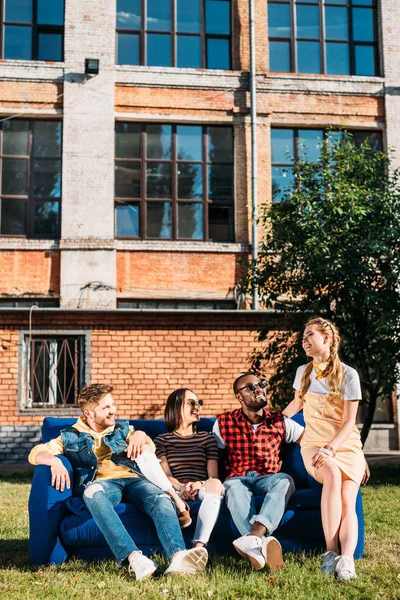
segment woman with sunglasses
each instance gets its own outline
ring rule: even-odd
[[[156,445],[156,455],[161,460],[161,465],[174,488],[183,500],[201,500],[193,542],[193,547],[205,547],[217,520],[224,491],[223,486],[218,477],[218,452],[217,443],[212,433],[196,430],[197,423],[200,419],[201,408],[203,404],[190,389],[180,388],[171,393],[167,400],[165,411],[165,420],[168,433],[160,435],[154,440]]]
[[[367,476],[365,459],[363,454],[359,431],[356,426],[356,418],[361,392],[359,377],[355,370],[341,362],[338,356],[340,338],[336,327],[327,320],[318,317],[308,321],[303,334],[302,343],[305,354],[313,360],[298,368],[294,384],[295,398],[282,413],[289,418],[303,409],[306,426],[304,435],[300,443],[302,456],[307,470],[312,477],[322,484],[321,509],[322,522],[327,550],[323,556],[322,571],[343,581],[357,577],[353,558],[358,536],[357,519],[355,507],[359,485],[366,482]]]

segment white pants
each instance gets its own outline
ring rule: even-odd
[[[136,458],[135,461],[143,475],[152,483],[160,488],[164,491],[173,491],[173,486],[162,468],[159,460],[153,452],[145,451]]]
[[[201,504],[198,513],[196,526],[193,543],[200,542],[207,544],[216,522],[217,521],[221,505],[223,494],[219,495],[212,493],[206,491],[205,484],[203,484],[196,497],[196,500],[201,501]]]

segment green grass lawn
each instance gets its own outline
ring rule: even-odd
[[[183,600],[196,599],[247,599],[270,598],[276,600],[352,600],[398,600],[400,596],[400,465],[380,465],[372,467],[371,481],[363,492],[365,513],[366,547],[364,558],[357,562],[358,579],[351,582],[339,582],[321,574],[319,557],[294,554],[286,554],[286,571],[271,574],[266,570],[255,572],[241,559],[234,557],[222,558],[213,556],[205,573],[194,577],[165,577],[161,575],[139,582],[131,578],[111,560],[93,563],[72,560],[60,567],[32,568],[27,561],[28,519],[27,507],[31,473],[0,473],[0,598],[17,600],[66,599],[129,600],[138,598],[147,599]],[[162,573],[167,564],[163,557],[157,557]]]

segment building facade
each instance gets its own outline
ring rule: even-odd
[[[167,393],[180,386],[191,386],[205,401],[204,414],[211,416],[236,404],[229,386],[237,374],[247,369],[258,325],[270,323],[271,331],[280,326],[270,313],[249,311],[237,293],[245,259],[251,251],[251,129],[249,0],[99,0],[89,3],[74,0],[1,1],[2,53],[0,64],[1,209],[0,214],[0,394],[4,411],[0,420],[0,461],[24,460],[38,433],[44,415],[77,415],[74,405],[77,388],[90,381],[105,380],[114,382],[121,417],[161,417]],[[313,157],[323,136],[340,127],[353,131],[356,140],[368,136],[379,147],[395,149],[395,163],[400,166],[400,4],[394,0],[255,0],[255,34],[258,203],[279,201],[280,190],[291,181],[293,161],[305,145]],[[398,448],[397,398],[391,406],[382,405],[368,442],[369,448]]]

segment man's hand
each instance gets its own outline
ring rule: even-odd
[[[56,489],[62,492],[64,491],[65,487],[68,489],[70,488],[70,478],[67,470],[63,463],[58,457],[54,457],[54,460],[52,460],[52,464],[50,465],[52,478],[51,481],[51,485]]]
[[[143,452],[144,447],[147,442],[147,435],[142,431],[135,431],[132,435],[129,440],[128,446],[126,450],[128,458],[130,458],[133,460]]]
[[[369,480],[370,476],[370,471],[368,463],[365,460],[365,470],[361,483],[362,486],[365,486]]]

